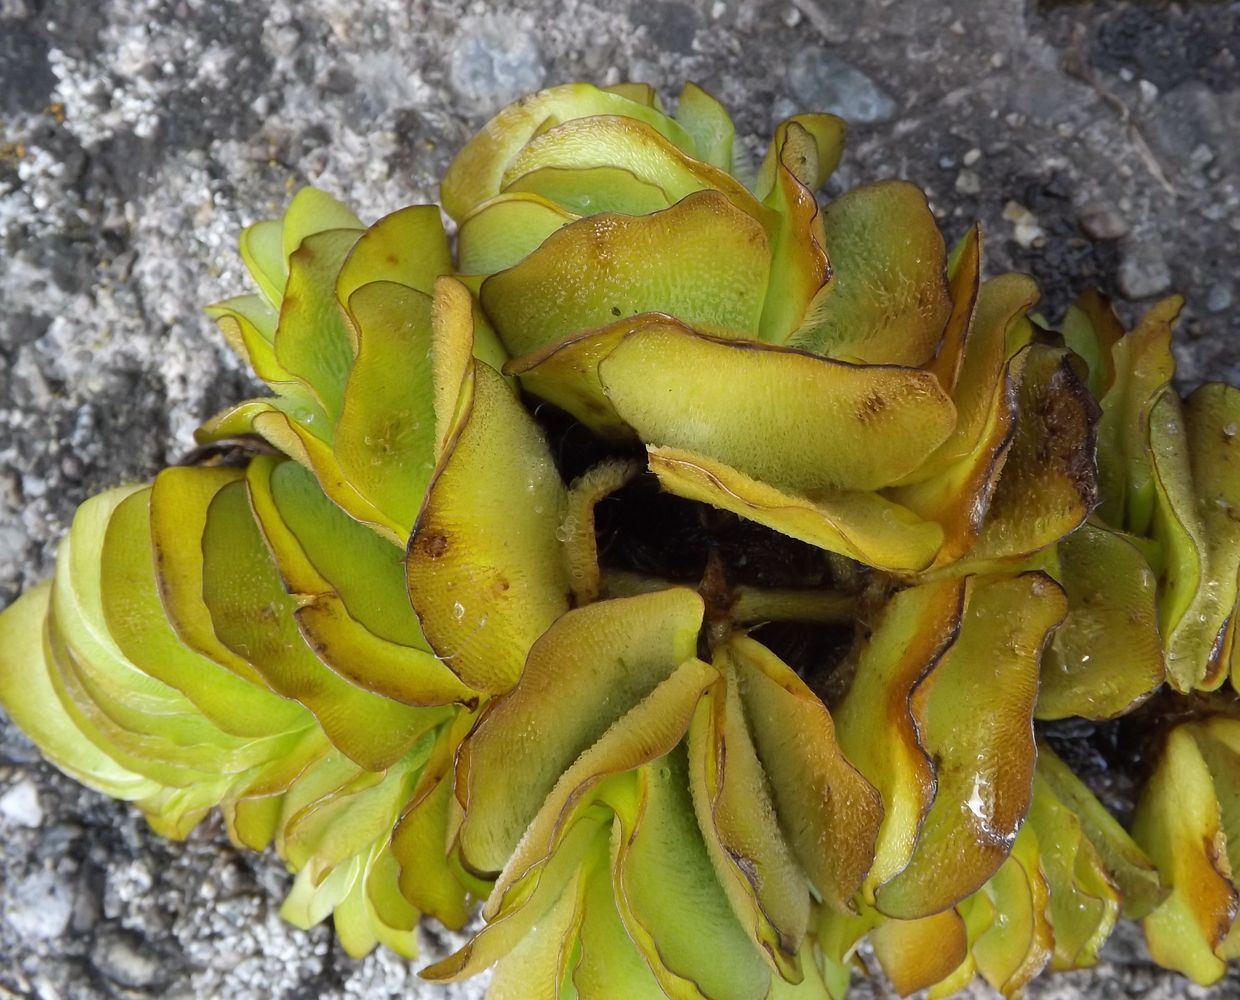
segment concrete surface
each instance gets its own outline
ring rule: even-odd
[[[837,185],[902,175],[926,187],[951,239],[976,217],[987,225],[989,269],[1030,269],[1044,285],[1046,313],[1056,318],[1076,290],[1097,282],[1132,315],[1151,297],[1176,288],[1190,297],[1180,339],[1185,382],[1240,376],[1240,142],[1240,3],[1040,3],[1029,0],[526,0],[508,5],[452,0],[227,0],[0,0],[0,605],[48,572],[54,545],[78,501],[106,485],[146,476],[185,450],[197,421],[252,390],[199,308],[244,286],[234,243],[241,225],[279,211],[294,185],[313,182],[340,194],[368,218],[434,194],[434,180],[469,133],[502,103],[546,82],[645,79],[672,95],[685,77],[701,82],[733,108],[746,149],[761,150],[772,124],[793,109],[839,110],[857,122]],[[359,963],[345,959],[324,927],[305,935],[279,923],[274,908],[288,879],[271,858],[236,854],[211,822],[180,846],[152,836],[128,809],[85,792],[43,764],[22,736],[0,718],[0,995],[50,997],[420,997],[410,966],[381,953]],[[1042,980],[1033,997],[1167,997],[1206,995],[1149,966],[1131,930],[1110,947],[1099,971]],[[1240,996],[1234,974],[1216,995]],[[474,987],[426,996],[477,996]]]

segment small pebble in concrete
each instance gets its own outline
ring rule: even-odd
[[[449,73],[452,86],[459,96],[487,111],[494,111],[506,103],[541,87],[545,78],[545,67],[535,39],[510,17],[497,16],[464,26],[451,54]]]
[[[1102,201],[1091,201],[1082,206],[1078,214],[1078,219],[1085,232],[1094,239],[1103,240],[1119,239],[1128,234],[1130,227],[1123,215],[1110,203]]]
[[[62,879],[51,872],[39,870],[15,882],[6,894],[4,911],[6,923],[22,937],[28,940],[46,940],[60,937],[65,931],[71,917],[73,904],[72,892]]]
[[[1013,237],[1020,246],[1026,248],[1036,245],[1037,241],[1043,239],[1045,234],[1036,216],[1026,207],[1015,201],[1010,201],[1004,206],[1003,217],[1013,225]]]
[[[144,988],[152,986],[159,980],[161,973],[159,962],[143,950],[139,941],[131,935],[120,933],[108,933],[99,935],[92,949],[91,957],[93,966],[111,981],[125,987]]]
[[[1233,301],[1233,295],[1231,290],[1227,285],[1220,283],[1211,287],[1207,294],[1205,302],[1208,310],[1213,313],[1220,313],[1229,309]]]
[[[0,814],[9,822],[23,827],[36,828],[42,824],[44,816],[36,787],[30,780],[24,779],[7,790],[0,798]]]
[[[1170,288],[1172,281],[1170,270],[1161,250],[1153,238],[1132,239],[1124,245],[1118,273],[1119,284],[1124,295],[1131,299],[1144,299],[1164,293]]]
[[[821,48],[805,48],[796,52],[788,64],[787,77],[788,86],[805,107],[818,111],[833,113],[853,123],[876,123],[890,120],[896,112],[896,103],[876,82],[855,66]]]

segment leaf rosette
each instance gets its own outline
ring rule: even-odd
[[[454,240],[437,206],[409,206],[368,225],[323,191],[299,191],[282,217],[247,228],[240,248],[258,291],[210,307],[223,335],[272,391],[207,421],[196,462],[86,501],[61,547],[53,579],[0,615],[0,703],[58,767],[104,793],[135,802],[158,831],[182,837],[215,806],[238,845],[277,851],[297,877],[282,913],[304,927],[331,915],[350,955],[383,945],[410,956],[423,914],[459,930],[478,907],[484,922],[457,952],[422,971],[431,980],[458,980],[494,966],[490,997],[832,998],[844,996],[866,942],[898,991],[947,996],[978,976],[1011,997],[1042,970],[1092,966],[1120,915],[1143,920],[1154,958],[1205,983],[1235,951],[1230,693],[1240,550],[1231,446],[1240,416],[1237,390],[1208,384],[1182,402],[1172,388],[1171,299],[1126,333],[1101,295],[1085,294],[1056,331],[1034,312],[1038,287],[1023,274],[982,278],[982,232],[972,227],[950,253],[923,193],[889,180],[818,201],[842,154],[844,124],[830,115],[797,115],[780,124],[758,169],[733,164],[734,126],[717,100],[689,84],[670,115],[650,87],[569,85],[535,94],[499,113],[452,162],[441,189]],[[1167,737],[1129,834],[1043,737],[1065,718],[1099,725],[1195,691]]]

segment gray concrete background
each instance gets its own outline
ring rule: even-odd
[[[241,225],[279,211],[294,186],[312,182],[341,195],[368,219],[433,195],[435,179],[471,131],[503,103],[544,83],[646,79],[672,96],[683,79],[695,79],[732,106],[746,150],[760,151],[774,122],[794,110],[832,110],[854,120],[850,149],[832,188],[895,175],[924,185],[950,239],[978,217],[986,224],[989,268],[1031,270],[1044,285],[1046,313],[1055,319],[1077,290],[1099,283],[1131,316],[1156,295],[1178,288],[1190,299],[1180,332],[1185,382],[1240,375],[1240,141],[1240,3],[1027,3],[1022,0],[526,0],[508,5],[437,0],[230,0],[0,0],[0,606],[43,575],[75,505],[98,488],[148,475],[186,449],[197,421],[254,390],[199,308],[244,287],[234,242]],[[352,963],[322,927],[306,935],[281,925],[274,910],[288,879],[273,859],[234,853],[213,821],[178,846],[151,835],[129,809],[83,791],[42,763],[27,741],[0,717],[0,995],[51,997],[376,997],[420,995],[410,966],[383,954]],[[1171,998],[1205,994],[1148,966],[1132,931],[1120,935],[1098,972],[1046,979],[1031,995]],[[1215,994],[1240,997],[1235,976]]]

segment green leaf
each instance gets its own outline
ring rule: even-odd
[[[952,306],[945,277],[946,255],[943,239],[922,191],[907,182],[886,181],[852,190],[829,204],[825,210],[826,250],[834,269],[830,289],[790,340],[792,346],[817,354],[866,363],[921,366],[932,358],[940,342]]]
[[[49,667],[44,650],[43,633],[51,585],[43,584],[28,590],[0,614],[0,703],[13,723],[39,747],[40,752],[58,768],[83,784],[112,797],[128,801],[140,800],[159,791],[158,783],[123,767],[86,737],[66,712],[48,678]]]
[[[913,695],[956,641],[965,609],[966,590],[963,581],[944,581],[915,586],[898,592],[882,606],[858,655],[851,685],[834,714],[837,736],[845,756],[881,794],[884,811],[872,866],[863,886],[863,899],[872,905],[876,888],[896,876],[908,864],[935,793],[935,768],[921,742],[920,717],[914,714]],[[874,739],[875,732],[884,734],[884,739]]]
[[[1165,668],[1157,617],[1155,576],[1142,554],[1122,535],[1089,522],[1059,543],[1057,577],[1068,599],[1068,616],[1057,632],[1043,659],[1037,715],[1044,720],[1073,716],[1104,720],[1124,714],[1151,694],[1164,680]],[[1124,636],[1122,649],[1114,637]]]
[[[749,638],[736,636],[729,642],[728,651],[737,673],[750,733],[768,783],[781,827],[802,869],[826,904],[847,910],[874,860],[876,839],[884,812],[877,790],[851,765],[837,744],[834,724],[826,707],[794,671],[763,646]]]
[[[316,717],[333,743],[365,769],[380,770],[402,757],[424,732],[443,718],[440,710],[411,708],[353,686],[318,660],[297,630],[295,619],[296,601],[284,590],[279,573],[251,512],[245,486],[238,482],[223,487],[212,502],[202,538],[204,597],[219,639],[258,669],[276,691],[304,704]]]
[[[705,331],[724,336],[756,336],[770,269],[770,247],[762,225],[715,191],[701,191],[661,212],[639,217],[605,214],[582,219],[556,231],[535,251],[511,268],[492,275],[481,285],[481,302],[508,351],[516,357],[579,333],[646,312],[663,312]],[[716,249],[729,246],[729,253],[721,259]]]
[[[603,388],[619,414],[647,444],[704,454],[768,484],[812,499],[817,491],[870,490],[886,486],[910,472],[945,440],[952,427],[954,409],[931,375],[911,369],[849,365],[773,346],[724,341],[677,329],[657,326],[632,332],[599,364]]]
[[[407,550],[406,567],[409,590],[430,646],[467,685],[482,692],[500,693],[515,683],[531,645],[568,607],[569,585],[557,538],[562,519],[566,493],[542,433],[499,374],[486,365],[475,362],[475,394],[437,468]]]
[[[876,905],[884,913],[905,919],[935,913],[961,900],[982,885],[1004,862],[1030,805],[1036,756],[1031,718],[1037,693],[1039,659],[1052,631],[1064,617],[1067,603],[1060,588],[1042,573],[1029,573],[1010,578],[974,578],[957,639],[930,675],[912,692],[911,709],[919,724],[919,742],[935,765],[937,789],[908,866],[877,892]]]
[[[565,613],[532,647],[519,681],[510,693],[492,703],[457,756],[457,792],[466,813],[458,836],[464,859],[478,873],[498,873],[565,770],[603,735],[610,725],[641,702],[683,662],[694,655],[704,609],[700,598],[688,589],[678,588],[643,596],[597,603]],[[542,730],[536,742],[528,738],[534,730]]]
[[[500,193],[504,175],[517,154],[539,131],[554,123],[605,115],[622,115],[647,124],[683,149],[693,148],[694,140],[683,127],[646,102],[648,95],[641,101],[632,100],[630,94],[609,93],[588,84],[579,83],[550,88],[510,105],[493,118],[462,150],[452,162],[441,182],[441,201],[449,215],[459,222],[469,215],[481,202]]]
[[[721,170],[731,171],[734,136],[734,126],[726,109],[719,101],[695,83],[686,82],[679,96],[675,119],[691,136],[698,158]]]
[[[683,747],[640,770],[630,796],[613,795],[619,831],[614,841],[613,883],[615,899],[625,926],[668,997],[721,1000],[757,1000],[766,996],[773,975],[752,938],[739,921],[717,877],[690,800],[688,765]]]

